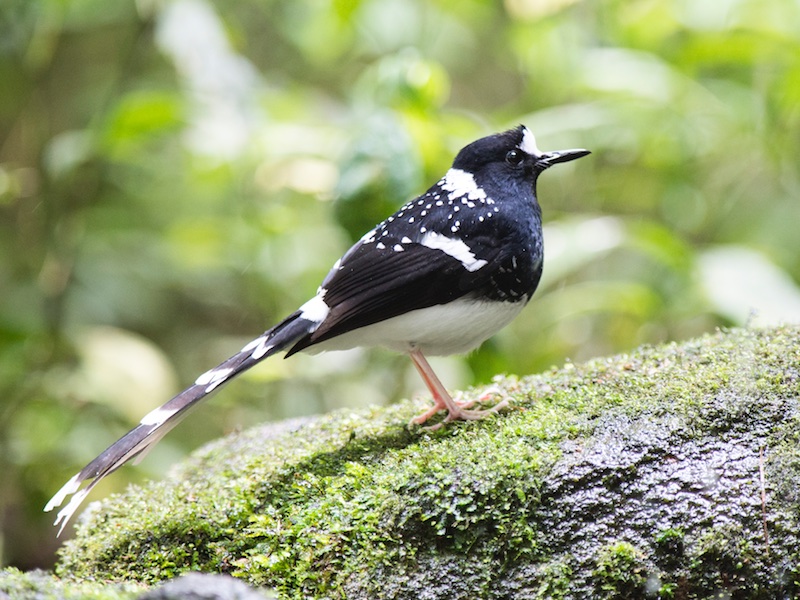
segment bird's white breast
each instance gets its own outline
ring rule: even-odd
[[[312,353],[330,350],[343,350],[361,346],[366,347],[381,346],[400,352],[418,349],[427,355],[446,355],[464,353],[475,348],[515,318],[526,304],[528,299],[512,302],[501,302],[461,298],[444,305],[437,305],[417,310],[377,323],[351,331],[311,347],[305,351]]]

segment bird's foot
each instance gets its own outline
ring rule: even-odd
[[[502,396],[504,395],[497,385],[492,385],[485,390],[480,396],[465,400],[462,400],[463,392],[459,391],[453,400],[459,407],[467,409],[478,403],[482,403],[487,402],[495,396]]]
[[[440,411],[446,408],[445,404],[436,399],[435,404],[422,413],[412,418],[409,422],[409,426],[420,425],[424,423],[429,419]]]
[[[483,402],[500,393],[499,388],[493,387],[479,397],[464,402],[459,399],[435,397],[433,406],[419,415],[411,419],[409,425],[422,425],[441,410],[448,410],[447,414],[441,422],[422,428],[428,431],[435,431],[449,422],[456,420],[480,420],[507,407],[509,403],[508,398],[504,398],[489,409],[469,409],[476,403]]]
[[[458,410],[450,410],[442,421],[433,425],[423,428],[428,431],[434,431],[440,428],[447,423],[456,420],[480,420],[508,406],[508,399],[503,399],[491,408],[478,410],[469,410],[459,407]]]

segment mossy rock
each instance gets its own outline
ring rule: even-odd
[[[790,598],[800,588],[800,327],[786,327],[767,330],[733,330],[682,343],[643,348],[633,354],[568,366],[525,379],[501,378],[495,384],[511,398],[512,408],[482,422],[454,422],[433,433],[409,429],[406,422],[422,407],[415,402],[371,411],[343,411],[276,431],[273,426],[257,427],[204,446],[164,480],[103,500],[84,513],[75,538],[66,543],[56,572],[65,577],[156,582],[190,570],[229,573],[257,586],[273,587],[285,598],[706,598],[720,594],[732,598]]]
[[[51,573],[39,570],[24,572],[12,567],[0,570],[0,599],[7,600],[132,600],[146,591],[146,586],[135,582],[125,582],[111,583],[88,580],[82,581],[65,581],[55,576]]]
[[[249,587],[244,583],[226,575],[193,572],[177,577],[157,586],[150,587],[144,584],[132,582],[109,583],[104,581],[61,579],[50,573],[39,570],[26,572],[10,567],[0,570],[0,599],[17,600],[275,600],[275,596],[266,591]]]

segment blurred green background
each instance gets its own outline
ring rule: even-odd
[[[0,0],[0,554],[3,563],[26,568],[51,565],[58,543],[44,502],[74,473],[154,407],[308,299],[335,259],[363,232],[438,179],[463,144],[522,122],[533,128],[542,149],[589,147],[592,156],[548,172],[538,186],[546,223],[545,278],[531,305],[515,323],[470,356],[433,361],[451,389],[489,381],[497,373],[527,374],[648,343],[687,338],[724,325],[800,320],[800,4],[795,0],[506,0],[137,0]],[[251,423],[397,400],[424,390],[407,358],[376,350],[268,361],[226,388],[162,442],[140,467],[125,467],[97,489],[94,499],[149,477],[155,478],[200,443]]]

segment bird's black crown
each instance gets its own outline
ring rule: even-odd
[[[463,147],[454,160],[453,167],[470,170],[488,163],[502,161],[508,152],[520,148],[527,129],[523,124],[515,128],[479,139]]]

